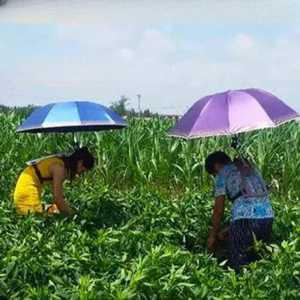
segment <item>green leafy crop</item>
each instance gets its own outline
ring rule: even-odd
[[[60,216],[44,218],[37,216],[21,217],[14,212],[11,195],[18,175],[27,160],[58,151],[69,151],[72,147],[72,137],[67,135],[43,135],[15,134],[15,128],[26,115],[21,110],[0,114],[0,177],[0,299],[106,299],[281,299],[300,299],[300,206],[299,202],[300,188],[300,130],[297,124],[289,124],[277,129],[245,134],[243,150],[255,160],[273,189],[272,201],[276,212],[272,245],[263,248],[262,260],[249,266],[239,275],[225,268],[206,252],[206,241],[212,205],[211,180],[204,172],[204,160],[207,154],[217,149],[224,149],[233,155],[228,138],[205,139],[190,141],[167,138],[166,133],[174,121],[155,117],[151,119],[131,119],[129,128],[123,131],[102,133],[84,133],[80,135],[81,142],[93,150],[97,158],[97,165],[93,173],[66,185],[66,197],[80,212],[70,220]],[[46,192],[44,200],[51,201],[51,197]]]

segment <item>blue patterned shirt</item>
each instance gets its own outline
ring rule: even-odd
[[[242,195],[234,200],[231,213],[232,215],[232,221],[240,219],[254,219],[273,218],[274,216],[271,204],[268,196],[258,197],[246,197]],[[242,177],[235,164],[232,163],[225,166],[218,174],[215,179],[215,197],[223,196],[227,196],[230,198],[235,198],[241,191],[242,181]],[[258,188],[261,183],[262,179],[258,173],[255,173],[250,176],[243,179],[248,181],[248,185],[254,189]],[[252,192],[257,193],[257,189]]]

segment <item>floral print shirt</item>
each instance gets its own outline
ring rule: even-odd
[[[232,216],[232,221],[240,219],[256,219],[273,218],[274,216],[271,204],[268,196],[256,197],[243,196],[241,193],[242,183],[242,178],[241,174],[235,164],[232,163],[225,166],[224,167],[215,178],[215,197],[223,196],[227,196],[233,200],[239,194],[241,195],[234,200],[231,212]],[[243,178],[253,190],[253,194],[257,194],[257,190],[259,190],[261,186],[262,178],[258,172],[254,172],[251,176]]]

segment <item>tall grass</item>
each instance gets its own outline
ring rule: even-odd
[[[227,299],[299,299],[300,271],[300,243],[299,168],[300,156],[299,152],[300,132],[298,124],[291,123],[278,128],[250,133],[243,136],[242,150],[256,162],[266,178],[273,186],[272,202],[276,213],[272,246],[266,249],[263,260],[252,265],[239,276],[233,272],[224,270],[206,251],[206,242],[212,206],[211,179],[204,171],[204,159],[210,152],[221,149],[234,156],[230,138],[211,138],[188,141],[170,138],[166,134],[169,128],[174,125],[174,121],[157,117],[149,120],[129,119],[129,129],[102,133],[83,133],[78,136],[81,143],[90,147],[97,157],[97,166],[92,174],[65,187],[66,198],[79,210],[79,214],[70,220],[61,217],[41,218],[36,216],[22,217],[15,214],[10,196],[19,172],[23,169],[27,160],[51,153],[73,150],[74,144],[72,134],[46,134],[40,135],[18,134],[14,131],[28,112],[14,111],[7,114],[0,114],[0,177],[0,293],[12,299]],[[43,200],[50,201],[50,196],[46,195]]]
[[[89,133],[81,133],[78,137],[81,143],[88,146],[94,151],[98,163],[94,177],[100,182],[121,188],[131,187],[133,185],[151,185],[168,189],[206,189],[210,183],[204,169],[205,158],[210,152],[221,149],[229,152],[232,156],[236,155],[234,151],[230,146],[231,142],[231,137],[211,138],[192,140],[173,139],[167,136],[168,130],[174,125],[174,121],[157,117],[151,119],[130,119],[128,129],[111,132]],[[257,164],[269,182],[273,182],[274,186],[283,194],[287,195],[291,194],[298,195],[300,179],[297,175],[300,169],[300,155],[299,151],[300,141],[300,129],[298,124],[292,123],[274,129],[269,129],[242,135],[243,141],[242,152],[251,157]],[[35,157],[60,151],[71,152],[74,145],[72,134],[15,134],[15,128],[25,116],[20,113],[16,114],[12,113],[8,115],[1,114],[0,123],[2,130],[1,153],[3,153],[1,167],[13,177],[24,166],[24,162]]]

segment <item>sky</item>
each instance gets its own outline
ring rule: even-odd
[[[274,94],[296,109],[300,111],[300,0],[196,0],[174,1],[115,0],[8,0],[5,5],[0,6],[0,104],[13,105],[23,105],[32,104],[41,105],[52,102],[72,100],[89,100],[108,105],[117,100],[123,95],[129,98],[129,106],[136,109],[138,104],[137,95],[141,95],[142,109],[148,108],[155,112],[182,114],[197,100],[208,94],[228,90],[254,87],[264,89]]]

